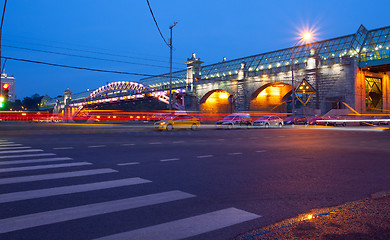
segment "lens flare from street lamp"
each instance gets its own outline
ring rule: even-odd
[[[302,39],[305,41],[310,41],[312,37],[312,33],[310,32],[305,32],[303,35]]]

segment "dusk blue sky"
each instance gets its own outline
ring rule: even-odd
[[[173,0],[149,0],[162,32],[167,40],[169,36],[169,26],[179,21],[173,32],[174,56],[174,70],[181,70],[185,68],[184,62],[195,52],[205,65],[220,62],[224,56],[229,60],[290,47],[298,40],[300,31],[306,28],[315,29],[317,41],[355,33],[361,24],[370,29],[389,26],[388,10],[390,6],[390,1],[327,0],[295,1],[279,0],[266,1],[258,0],[199,0],[195,1]],[[3,29],[2,50],[3,56],[76,66],[119,71],[152,74],[169,73],[169,49],[160,36],[149,11],[146,0],[8,0]],[[16,77],[16,96],[20,99],[37,93],[41,95],[47,94],[52,97],[62,94],[68,88],[75,93],[99,87],[109,82],[122,80],[137,81],[142,77],[137,76],[103,73],[55,67],[8,60],[5,67],[5,72]],[[14,47],[34,49],[122,61],[127,63],[58,55],[14,48]],[[5,3],[1,0],[1,9]],[[155,65],[148,66],[138,64]]]

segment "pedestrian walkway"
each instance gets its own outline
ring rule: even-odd
[[[32,229],[47,229],[62,224],[63,239],[78,239],[77,232],[66,228],[68,221],[86,221],[97,216],[107,218],[112,214],[117,214],[124,218],[124,214],[132,215],[132,211],[145,212],[140,216],[147,216],[150,208],[157,208],[164,212],[167,205],[178,205],[175,209],[183,217],[179,219],[174,218],[170,219],[170,215],[164,217],[165,221],[151,223],[141,227],[134,226],[129,222],[125,231],[111,232],[87,238],[108,239],[127,239],[158,240],[183,239],[225,228],[261,217],[261,216],[232,207],[204,212],[191,211],[182,213],[180,206],[183,201],[188,201],[197,197],[196,195],[175,189],[167,191],[148,193],[138,190],[136,196],[126,196],[133,193],[133,189],[143,185],[150,185],[154,182],[138,176],[119,177],[118,170],[107,168],[96,168],[92,162],[77,161],[68,157],[57,156],[53,153],[47,153],[41,149],[36,149],[9,141],[5,139],[0,139],[0,207],[2,211],[0,218],[0,238],[17,239],[18,234],[29,234]],[[80,194],[92,194],[96,198],[78,199]],[[110,192],[120,188],[123,194],[111,196]],[[107,230],[115,229],[115,224],[107,220]],[[66,195],[69,202],[63,203],[57,200]],[[105,180],[94,180],[99,176],[105,176]],[[40,188],[25,189],[32,184]],[[49,234],[42,239],[53,239]],[[55,210],[49,207],[55,201]],[[20,214],[12,210],[17,208]],[[39,201],[40,205],[36,206],[35,202]],[[106,196],[110,196],[109,200],[105,200]]]

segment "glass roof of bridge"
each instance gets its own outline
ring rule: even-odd
[[[305,63],[310,55],[311,49],[315,49],[316,53],[321,59],[321,65],[331,65],[340,62],[342,57],[358,57],[359,61],[369,61],[378,59],[389,58],[390,36],[390,27],[382,28],[368,31],[362,24],[356,33],[340,37],[298,46],[294,48],[288,48],[284,49],[237,59],[229,61],[225,61],[209,65],[203,66],[201,70],[202,79],[218,78],[237,74],[241,67],[241,63],[245,62],[248,71],[256,71],[260,74],[267,74],[266,69],[273,73],[291,71],[292,50],[294,52],[294,69],[305,68]],[[158,76],[142,79],[141,82],[154,88],[161,89],[169,86],[169,73]],[[185,86],[186,80],[186,70],[173,73],[172,83],[174,88]]]

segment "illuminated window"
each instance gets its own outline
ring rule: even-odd
[[[366,110],[372,112],[382,112],[383,102],[382,83],[382,79],[379,78],[367,77],[365,79],[366,100]]]

